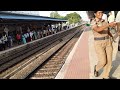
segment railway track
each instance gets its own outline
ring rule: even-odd
[[[12,66],[33,55],[34,58],[35,55],[34,54],[38,55],[35,53],[39,52],[40,53],[46,51],[52,47],[53,47],[61,42],[62,38],[65,37],[71,33],[75,33],[73,32],[76,31],[77,28],[81,28],[82,27],[80,24],[80,26],[67,30],[62,31],[52,35],[42,38],[26,44],[20,45],[19,47],[11,48],[10,50],[6,50],[6,51],[1,53],[0,56],[0,73],[1,73],[6,70],[12,67]]]
[[[81,32],[78,33],[67,43],[62,47],[54,54],[49,58],[39,67],[31,74],[26,78],[29,79],[54,79],[58,73],[59,71],[62,67],[65,62],[66,59],[73,47],[78,39],[78,38],[81,34]]]
[[[33,55],[29,56],[31,57],[26,58],[20,62],[18,63],[14,63],[15,60],[12,61],[8,63],[3,65],[3,68],[8,65],[9,67],[12,63],[16,64],[14,65],[11,67],[10,67],[6,70],[0,73],[0,78],[3,79],[23,79],[28,78],[32,75],[34,76],[34,74],[33,74],[36,70],[37,67],[37,70],[39,66],[39,69],[42,65],[42,73],[43,71],[46,76],[46,74],[46,73],[50,73],[49,72],[47,72],[44,71],[45,67],[52,67],[51,71],[54,71],[54,74],[55,76],[56,74],[55,72],[57,72],[53,70],[56,69],[59,71],[60,68],[58,70],[58,67],[54,66],[51,64],[49,63],[52,63],[56,65],[56,63],[58,63],[57,65],[59,64],[61,68],[62,67],[62,63],[64,63],[64,62],[63,58],[59,57],[60,56],[64,57],[65,59],[65,54],[67,55],[67,53],[70,49],[70,47],[69,49],[67,45],[66,49],[62,49],[62,47],[65,46],[66,43],[70,40],[71,43],[71,38],[74,37],[72,40],[75,39],[75,40],[77,39],[75,38],[81,34],[79,33],[78,32],[81,30],[76,30],[75,32],[72,31],[70,35],[66,35],[68,36],[62,38],[58,40],[52,44],[49,45],[45,48],[44,48]],[[46,64],[48,66],[44,66],[45,62],[49,61],[48,59],[48,57],[50,60],[51,61]],[[62,53],[59,51],[60,49],[64,50],[62,51],[66,53]],[[57,51],[59,55],[57,55],[56,50]],[[75,42],[72,44],[70,45],[74,45]],[[52,54],[56,53],[55,55]],[[54,59],[56,58],[59,60]],[[51,74],[47,74],[47,76],[48,75],[49,75]],[[77,32],[77,35],[76,37],[76,34]],[[53,76],[50,77],[53,78]],[[51,60],[50,58],[52,58]],[[65,50],[67,51],[64,51]],[[58,57],[55,57],[56,56]],[[52,73],[53,74],[52,72],[51,75]]]

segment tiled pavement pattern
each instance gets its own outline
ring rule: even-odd
[[[94,47],[94,42],[93,37],[94,37],[92,32],[90,28],[91,27],[86,27],[84,31],[77,42],[72,50],[69,55],[65,63],[60,71],[56,77],[56,79],[100,79],[99,77],[95,78],[93,74],[94,66],[97,62],[97,57]],[[118,42],[119,36],[116,40],[116,43],[113,43],[113,59],[112,68],[110,74],[110,76],[116,77],[116,78],[120,79],[120,53],[116,50],[118,50]],[[102,71],[101,69],[100,73]]]

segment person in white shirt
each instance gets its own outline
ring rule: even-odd
[[[120,22],[120,11],[118,11],[118,12],[115,19],[116,22]]]
[[[115,21],[115,17],[113,12],[111,10],[109,13],[108,22],[110,23]],[[110,30],[111,33],[114,34],[116,33],[116,29],[113,27],[111,27]]]
[[[104,21],[107,22],[108,22],[107,17],[107,15],[105,14],[103,14],[102,19],[106,20]]]
[[[8,43],[7,40],[8,42],[7,37],[7,36],[5,32],[3,32],[2,38],[1,38],[3,46],[4,51],[5,50]]]
[[[0,51],[4,50],[3,49],[2,37],[2,34],[0,32]]]
[[[32,42],[33,33],[34,32],[30,31],[30,36]]]
[[[117,32],[114,37],[116,39],[120,34],[120,11],[118,11],[116,16],[115,20],[117,23],[116,32]]]
[[[115,17],[113,13],[111,12],[113,11],[109,12],[108,23],[109,21],[109,23],[114,21],[115,19]]]

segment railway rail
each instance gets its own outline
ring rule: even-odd
[[[62,67],[65,62],[66,59],[73,47],[78,39],[78,38],[81,34],[83,32],[80,32],[78,33],[67,43],[62,47],[54,54],[49,58],[40,66],[31,74],[26,78],[29,79],[54,79],[58,73],[59,71]]]
[[[34,75],[30,73],[34,73],[38,67],[44,66],[42,67],[48,67],[48,68],[53,66],[50,62],[55,64],[53,65],[56,65],[55,62],[59,64],[61,66],[63,65],[58,63],[64,63],[64,59],[63,61],[60,57],[57,62],[56,60],[52,58],[49,63],[50,64],[46,64],[47,66],[42,65],[47,61],[48,61],[48,57],[49,59],[54,55],[52,54],[58,55],[54,53],[59,52],[61,51],[57,51],[61,49],[64,50],[67,50],[62,54],[62,52],[59,56],[55,57],[57,58],[62,55],[62,57],[66,57],[64,56],[69,50],[71,48],[67,47],[63,49],[62,49],[63,45],[64,47],[66,43],[72,40],[72,38],[79,34],[80,36],[81,30],[80,32],[80,27],[78,28],[75,29],[77,30],[73,30],[69,31],[69,35],[67,32],[64,32],[64,35],[62,34],[59,35],[59,33],[56,37],[56,39],[54,35],[55,40],[49,39],[49,43],[45,42],[41,49],[39,48],[41,47],[37,47],[34,49],[33,47],[32,49],[29,53],[21,54],[24,56],[27,54],[28,54],[29,57],[25,58],[17,57],[19,58],[18,60],[14,59],[9,61],[9,60],[3,63],[1,63],[0,68],[0,78],[3,79],[24,79],[30,77],[31,75],[35,76]],[[43,74],[50,72],[48,71],[49,72],[42,71],[46,73]],[[73,45],[75,42],[70,45],[74,46]],[[33,53],[31,55],[31,52],[35,52]],[[53,76],[49,76],[52,78],[53,78]],[[52,68],[55,69],[55,66]],[[57,73],[59,71],[58,69]],[[42,41],[43,42],[46,40]],[[38,50],[35,49],[37,48]],[[51,40],[51,44],[50,42]],[[44,68],[43,69],[44,71]],[[55,74],[56,76],[56,73]]]

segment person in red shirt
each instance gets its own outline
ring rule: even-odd
[[[21,42],[21,36],[18,32],[16,35],[17,43],[20,44]]]

